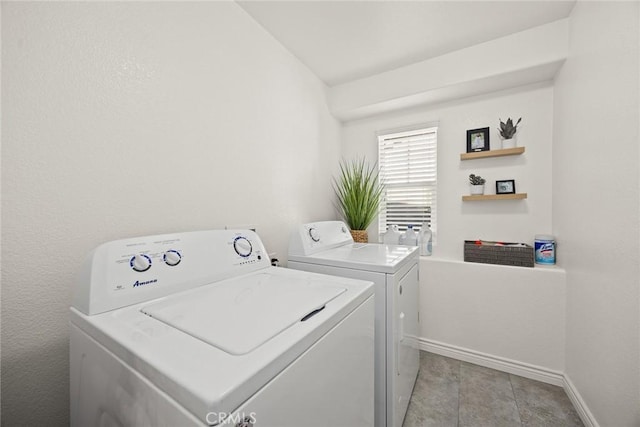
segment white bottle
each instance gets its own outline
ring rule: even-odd
[[[399,234],[398,245],[406,245],[406,233]]]
[[[400,233],[398,230],[398,226],[396,225],[392,225],[387,231],[384,236],[383,241],[384,244],[388,244],[397,245],[399,244],[400,237]]]
[[[428,226],[426,222],[422,224],[419,234],[419,252],[421,256],[432,256],[432,232]]]
[[[406,232],[402,235],[400,240],[400,244],[411,246],[417,246],[418,244],[418,236],[413,227],[412,225],[408,225]]]

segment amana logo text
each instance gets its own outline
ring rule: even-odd
[[[144,281],[136,281],[133,285],[133,287],[136,287],[145,285],[155,283],[159,280],[156,279],[152,279],[154,280]]]

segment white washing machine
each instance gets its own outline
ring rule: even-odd
[[[302,225],[292,233],[289,250],[288,268],[365,280],[374,282],[376,295],[375,342],[376,351],[375,360],[375,426],[380,427],[401,427],[403,422],[419,369],[419,349],[418,345],[419,321],[418,307],[419,281],[419,256],[417,247],[395,245],[354,243],[346,225],[339,221],[326,221]]]
[[[70,366],[71,426],[201,426],[205,425],[256,426],[374,426],[374,289],[372,283],[274,267],[270,265],[267,254],[258,236],[251,231],[216,230],[144,237],[106,243],[93,251],[84,263],[71,309]]]

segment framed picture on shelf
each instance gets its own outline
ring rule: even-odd
[[[470,130],[467,130],[467,152],[469,153],[473,152],[488,151],[490,150],[489,135],[489,127],[485,127],[487,128],[482,128]]]
[[[496,194],[514,194],[516,193],[515,186],[515,180],[497,180],[496,183]]]

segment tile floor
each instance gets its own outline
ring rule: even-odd
[[[404,422],[403,427],[425,427],[429,426],[446,427],[485,427],[538,426],[543,427],[584,426],[563,389],[559,387],[434,354],[421,351],[420,371]]]

